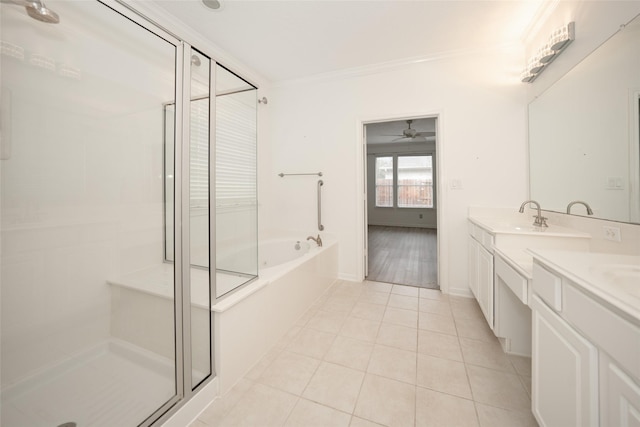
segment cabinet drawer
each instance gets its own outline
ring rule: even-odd
[[[470,221],[468,221],[468,234],[475,237],[475,235],[477,227],[475,224]]]
[[[507,286],[524,304],[528,305],[528,282],[526,278],[522,276],[512,267],[499,256],[494,257],[495,267],[495,274],[502,279]]]
[[[473,226],[472,233],[473,237],[477,240],[482,243],[482,241],[483,229],[478,226],[474,224]]]
[[[492,235],[488,232],[484,230],[483,229],[482,236],[482,245],[490,251],[493,252],[494,246],[494,236]]]
[[[468,230],[469,234],[484,246],[488,250],[492,253],[493,251],[495,241],[494,236],[487,231],[481,227],[475,224],[468,220]]]
[[[539,295],[541,299],[547,303],[551,307],[558,312],[562,312],[562,293],[561,278],[548,271],[537,263],[534,263],[533,268],[533,282],[532,284],[533,292]]]

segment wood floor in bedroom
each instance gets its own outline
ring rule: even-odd
[[[402,227],[380,226],[369,225],[368,230],[369,268],[367,280],[435,289],[440,289],[437,280],[437,231],[433,229]]]

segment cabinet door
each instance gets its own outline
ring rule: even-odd
[[[576,332],[563,320],[546,306],[535,294],[532,299],[532,384],[532,410],[541,427],[598,426],[598,368],[596,347]]]
[[[616,364],[604,354],[601,361],[601,394],[600,398],[602,411],[601,410],[602,426],[640,427],[640,385],[619,368]]]
[[[478,298],[479,304],[490,327],[493,331],[494,325],[494,274],[493,255],[480,245],[478,245],[478,290],[479,296]]]
[[[478,256],[479,244],[470,234],[468,237],[468,277],[469,287],[474,296],[478,301]]]

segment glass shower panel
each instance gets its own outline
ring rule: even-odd
[[[98,2],[49,0],[46,5],[61,17],[57,24],[34,21],[21,5],[0,3],[2,117],[0,148],[1,200],[1,422],[1,426],[53,426],[74,422],[79,426],[131,426],[140,424],[162,406],[177,399],[174,265],[163,261],[164,224],[163,173],[163,106],[176,98],[176,46]],[[173,217],[165,217],[167,234],[174,233]],[[173,182],[169,180],[169,194],[173,194]],[[172,153],[173,135],[167,151]]]
[[[189,106],[190,116],[190,145],[189,149],[190,181],[190,249],[191,345],[192,387],[194,388],[211,374],[211,319],[210,273],[209,262],[210,256],[209,231],[210,215],[209,192],[210,116],[210,58],[191,48],[191,101]]]
[[[216,299],[257,277],[258,271],[257,248],[257,189],[256,180],[257,146],[256,120],[257,110],[257,91],[255,87],[222,66],[216,65],[216,126],[215,133],[216,149],[216,290]]]

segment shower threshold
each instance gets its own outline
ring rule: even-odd
[[[173,396],[175,391],[173,362],[124,341],[112,339],[33,376],[2,390],[2,407],[0,424],[4,427],[47,427],[63,425],[92,426],[136,426]]]

